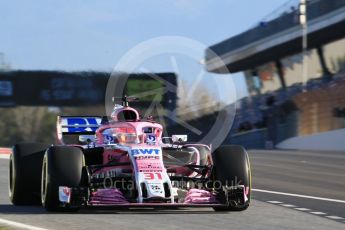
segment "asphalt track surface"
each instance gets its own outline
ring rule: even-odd
[[[22,228],[33,229],[159,229],[263,229],[345,229],[345,153],[285,151],[249,151],[252,167],[253,185],[254,189],[251,206],[245,212],[217,213],[208,208],[169,210],[131,210],[127,211],[121,210],[106,211],[102,210],[83,210],[76,214],[54,214],[48,213],[40,207],[13,206],[9,203],[7,188],[8,160],[0,158],[0,226],[6,226],[10,229]]]

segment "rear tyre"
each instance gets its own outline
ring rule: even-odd
[[[41,176],[42,160],[46,149],[50,145],[38,143],[21,143],[13,146],[13,152],[10,156],[9,167],[9,197],[11,202],[15,205],[40,205],[40,194]]]
[[[66,146],[51,146],[46,152],[43,159],[42,170],[41,197],[42,201],[42,205],[47,211],[56,212],[70,212],[77,211],[79,207],[73,207],[69,205],[62,206],[59,200],[59,186],[75,187],[79,187],[81,183],[82,175],[83,159],[83,155],[82,150],[76,147]]]
[[[227,207],[215,207],[214,210],[217,211],[242,211],[248,208],[250,203],[251,187],[251,175],[249,159],[248,154],[242,146],[232,145],[219,147],[212,155],[214,163],[214,178],[219,184],[217,185],[222,185],[222,188],[217,188],[218,195],[218,199],[223,203],[227,204]],[[244,197],[243,192],[235,195],[233,193],[231,194],[224,191],[224,185],[230,186],[244,185],[246,193],[247,200],[245,200],[245,195]]]

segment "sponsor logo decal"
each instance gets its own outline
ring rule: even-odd
[[[151,134],[147,135],[147,141],[146,139],[147,144],[151,144],[152,145],[156,143],[156,136]]]
[[[104,139],[104,143],[114,143],[114,137],[110,135],[103,135]]]
[[[132,149],[131,151],[132,155],[156,155],[160,154],[160,149],[149,149],[143,148],[145,149]]]
[[[74,133],[75,132],[84,132],[93,131],[93,132],[97,130],[99,124],[98,123],[96,118],[95,118],[89,117],[91,118],[68,118],[67,121],[67,125],[71,126],[69,127],[68,128],[68,132]],[[81,126],[79,127],[72,127],[74,126]],[[89,126],[91,127],[88,127]]]
[[[153,192],[158,193],[162,193],[162,189],[160,184],[158,184],[150,183],[149,186]]]
[[[62,186],[60,186],[59,189],[59,201],[63,203],[70,203],[71,193],[71,188],[66,187]]]

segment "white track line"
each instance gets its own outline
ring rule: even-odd
[[[327,216],[325,217],[330,219],[337,220],[343,220],[344,218],[343,217],[335,216]]]
[[[266,201],[269,203],[276,204],[280,204],[284,202],[276,201]]]
[[[295,210],[304,211],[310,211],[310,209],[306,208],[294,208]]]
[[[284,207],[288,207],[292,208],[297,207],[297,206],[289,204],[282,204],[280,205]]]
[[[32,230],[47,230],[47,229],[34,226],[21,223],[0,218],[0,223],[10,226],[17,228]]]
[[[279,201],[267,201],[268,203],[277,204],[282,205],[280,206],[294,208],[295,210],[304,211],[310,211],[310,209],[306,208],[299,208],[294,205],[289,204],[285,204]],[[327,218],[334,220],[344,220],[344,218],[343,217],[335,216],[324,216]],[[310,214],[321,215],[327,215],[326,213],[322,212],[309,212]],[[344,222],[345,224],[345,221]]]
[[[320,212],[310,212],[311,214],[320,215],[326,215],[328,213]]]
[[[298,194],[288,193],[274,191],[258,189],[252,189],[252,191],[267,193],[274,194],[289,196],[304,198],[319,200],[333,202],[341,203],[345,203],[345,200],[340,200],[328,198],[312,196]]]

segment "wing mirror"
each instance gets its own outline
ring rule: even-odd
[[[84,143],[90,143],[95,141],[95,135],[80,135],[79,138],[79,142]]]
[[[188,136],[186,135],[172,135],[172,141],[173,143],[180,142],[187,142],[188,138]]]

